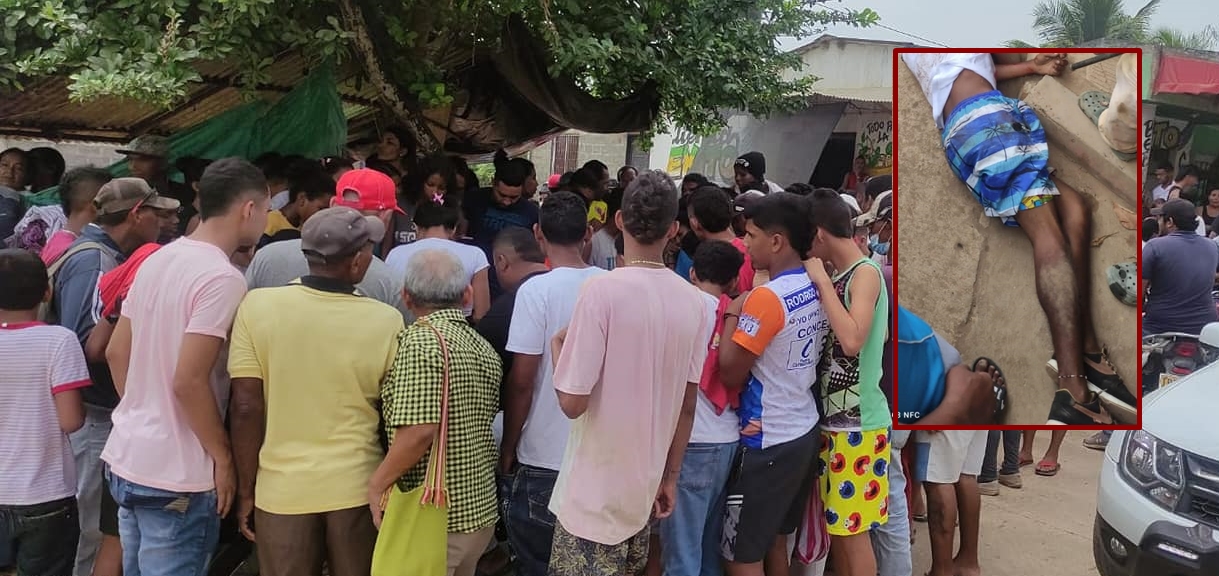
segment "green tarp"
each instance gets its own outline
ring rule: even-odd
[[[347,138],[347,123],[331,65],[324,65],[314,71],[291,91],[275,102],[259,99],[237,107],[170,138],[171,160],[191,156],[212,159],[236,156],[252,159],[264,153],[298,154],[311,158],[341,153]],[[24,197],[27,205],[50,205],[59,203],[57,188],[52,188]],[[128,174],[126,160],[107,167],[116,177]]]

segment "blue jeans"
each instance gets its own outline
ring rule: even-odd
[[[725,444],[691,443],[686,450],[678,482],[675,507],[672,515],[659,523],[659,534],[662,545],[662,560],[665,576],[721,576],[720,543],[724,522],[727,484],[738,444],[734,442]]]
[[[77,471],[77,499],[79,510],[79,528],[80,536],[75,555],[75,576],[91,576],[96,554],[102,539],[100,516],[101,512],[102,492],[105,488],[103,478],[103,464],[100,457],[112,429],[111,410],[85,405],[85,424],[78,430],[69,435]]]
[[[891,450],[888,470],[889,488],[889,511],[888,522],[870,531],[872,542],[877,559],[879,576],[909,576],[912,572],[912,563],[908,506],[905,491],[907,481],[901,463],[901,450],[909,437],[910,431],[891,431]]]
[[[109,473],[109,488],[119,508],[119,528],[123,551],[123,572],[125,576],[205,576],[208,563],[218,543],[221,520],[217,512],[217,496],[214,490],[201,493],[178,493],[144,486],[130,482],[113,473]]]
[[[547,576],[556,517],[549,509],[549,503],[558,475],[557,471],[520,464],[512,475],[500,477],[501,503],[501,516],[504,520],[509,545],[515,558],[516,573],[520,576]]]

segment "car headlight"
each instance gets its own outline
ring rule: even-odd
[[[1123,477],[1129,484],[1166,509],[1174,510],[1181,496],[1183,482],[1182,477],[1183,459],[1182,450],[1141,430],[1135,430],[1128,435],[1120,457],[1120,467]]]

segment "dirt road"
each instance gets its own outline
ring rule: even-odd
[[[1003,488],[998,497],[983,496],[982,523],[980,538],[982,572],[984,576],[1026,576],[1032,574],[1051,574],[1055,576],[1096,576],[1091,549],[1091,531],[1096,508],[1097,478],[1104,453],[1083,448],[1081,441],[1093,431],[1068,432],[1061,451],[1061,469],[1055,477],[1036,476],[1031,465],[1022,470],[1023,488],[1018,490]],[[929,570],[931,562],[926,523],[916,523],[917,533],[914,548],[914,574],[920,576]],[[1035,441],[1034,457],[1040,459],[1049,443],[1050,431],[1039,431]]]

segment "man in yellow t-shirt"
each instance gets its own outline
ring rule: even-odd
[[[300,238],[300,228],[308,219],[319,211],[328,207],[335,193],[335,182],[318,166],[300,167],[296,173],[290,176],[289,201],[283,208],[269,212],[264,234],[259,243],[259,247],[282,240]]]
[[[288,285],[251,291],[239,307],[233,327],[228,365],[233,393],[232,434],[238,481],[238,518],[241,529],[253,541],[251,516],[256,518],[260,572],[266,576],[317,575],[312,551],[323,550],[332,574],[369,574],[377,533],[368,504],[367,485],[384,454],[379,437],[379,390],[397,355],[397,337],[404,327],[400,312],[355,290],[371,263],[373,244],[382,240],[386,230],[380,220],[343,206],[319,211],[302,226],[301,249],[309,263],[311,273]]]

